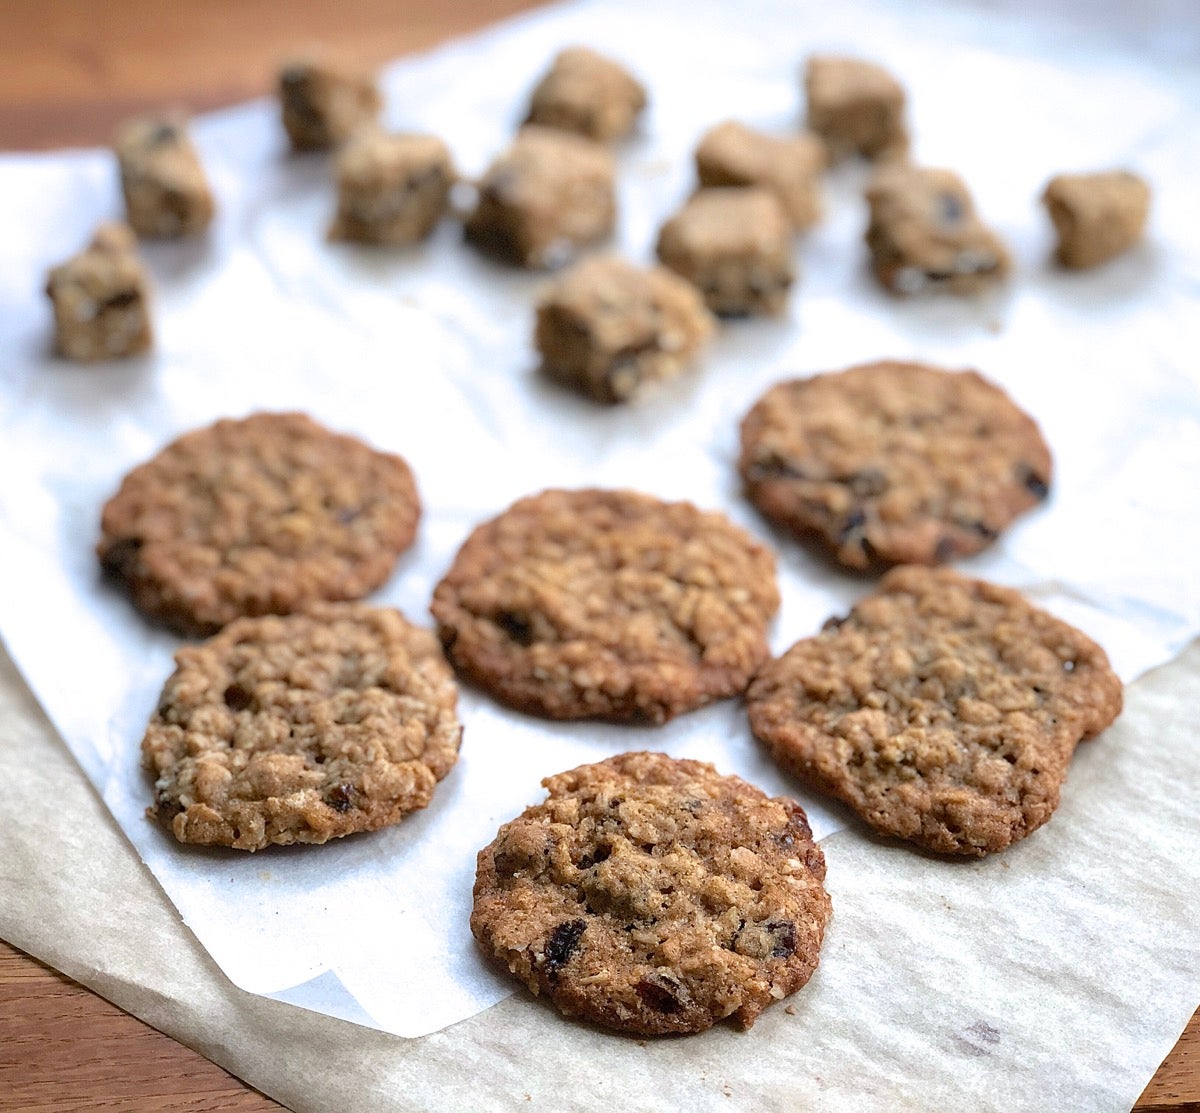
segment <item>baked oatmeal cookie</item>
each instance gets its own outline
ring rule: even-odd
[[[584,247],[606,239],[612,232],[616,221],[615,163],[608,149],[577,134],[529,124],[521,130],[509,148],[495,159],[478,184],[478,199],[465,224],[465,236],[477,249],[503,263],[533,269],[551,269],[564,263]]]
[[[631,132],[647,103],[646,88],[617,62],[585,47],[571,47],[559,53],[532,93],[526,123],[567,130],[600,142],[609,142],[622,138]]]
[[[695,151],[695,161],[699,183],[703,187],[739,186],[759,186],[772,191],[784,206],[796,230],[806,229],[819,221],[822,212],[820,180],[828,159],[825,145],[811,132],[788,136],[775,136],[749,127],[737,121],[729,120],[716,125],[703,136]]]
[[[807,106],[807,126],[824,140],[835,160],[855,154],[873,160],[898,159],[907,155],[909,140],[905,117],[906,93],[900,82],[882,67],[865,60],[846,56],[816,55],[808,59],[803,76]]]
[[[279,90],[282,122],[293,148],[298,151],[332,148],[345,141],[359,128],[374,124],[382,108],[383,100],[373,74],[359,68],[331,60],[312,57],[297,57],[285,64],[279,74]]]
[[[640,1036],[699,1032],[724,1019],[748,1029],[764,1008],[803,987],[816,968],[831,904],[823,886],[826,865],[800,806],[788,798],[770,798],[738,777],[722,776],[711,765],[652,753],[628,753],[543,780],[549,798],[501,828],[495,841],[479,854],[471,928],[481,945],[536,994],[545,994],[562,1013]]]
[[[215,210],[213,193],[196,148],[188,133],[186,122],[182,117],[132,119],[118,129],[114,144],[129,223],[141,238],[171,238],[200,235],[209,227]]]
[[[150,349],[153,335],[150,314],[151,284],[145,267],[136,251],[136,238],[128,225],[117,223],[100,224],[86,249],[50,270],[45,291],[53,306],[56,351],[62,356],[87,363],[131,356]]]
[[[184,634],[204,636],[242,615],[287,614],[317,602],[357,599],[382,584],[415,535],[420,506],[411,471],[402,457],[377,452],[353,437],[336,434],[300,413],[261,413],[239,420],[228,419],[182,436],[129,473],[103,510],[97,554],[105,571],[125,586],[139,609]]]
[[[716,187],[699,189],[661,228],[655,249],[660,262],[699,288],[709,309],[717,315],[732,317],[783,313],[797,274],[792,255],[793,230],[787,212],[774,192],[760,187]]]
[[[1142,178],[1128,171],[1110,171],[1090,174],[1057,175],[1047,184],[1042,199],[1057,234],[1056,258],[1061,265],[1074,269],[1084,269],[1099,265],[1130,249],[1142,238],[1149,211],[1151,194],[1149,186]]]
[[[535,342],[545,374],[603,403],[625,402],[649,384],[678,376],[715,331],[715,323],[695,286],[663,267],[641,268],[612,256],[593,256],[576,263],[546,290],[537,307]]]
[[[971,195],[961,177],[949,170],[903,166],[891,166],[877,173],[865,193],[871,214],[865,237],[874,274],[882,285],[899,296],[939,291],[957,295],[974,295],[1005,279],[1011,269],[1011,257],[1001,238],[979,218]]]
[[[367,244],[395,246],[413,244],[428,237],[448,210],[450,194],[456,175],[449,150],[436,136],[415,133],[389,134],[367,129],[349,140],[339,152],[336,162],[337,209],[330,231],[331,238]]]
[[[678,714],[743,691],[754,671],[767,657],[766,628],[779,603],[772,553],[720,514],[626,490],[550,490],[521,500],[471,533],[435,592],[431,608],[449,659],[463,676],[516,709],[554,719],[599,718],[659,724]]]
[[[167,825],[179,841],[254,851],[271,844],[314,843],[395,823],[410,812],[427,806],[437,784],[456,762],[462,731],[455,713],[456,685],[432,632],[409,624],[399,612],[357,604],[318,604],[304,614],[238,619],[206,643],[181,649],[142,742],[143,763],[155,778],[154,803],[148,814]]]
[[[1001,850],[1045,824],[1055,810],[1075,745],[1107,728],[1122,709],[1122,687],[1103,650],[1078,630],[1032,606],[1015,591],[950,572],[906,566],[885,575],[876,593],[859,602],[845,619],[831,619],[817,636],[803,640],[761,670],[746,693],[751,727],[780,764],[813,786],[847,802],[874,828],[942,853],[977,856]]]
[[[771,520],[799,535],[820,538],[841,564],[861,570],[879,564],[944,562],[975,553],[990,544],[1012,520],[1047,497],[1052,473],[1051,454],[1035,422],[996,386],[972,371],[952,372],[921,364],[884,361],[775,385],[755,405],[742,422],[739,467],[750,500]]]

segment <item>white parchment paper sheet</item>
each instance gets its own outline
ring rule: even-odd
[[[654,102],[642,135],[621,151],[621,249],[648,260],[657,226],[691,189],[690,150],[705,127],[727,115],[785,130],[798,120],[797,62],[812,49],[847,48],[883,59],[910,87],[917,159],[960,169],[986,215],[1012,243],[1020,268],[1009,292],[986,302],[894,302],[869,283],[863,266],[861,172],[843,168],[828,183],[829,218],[797,249],[806,273],[785,320],[729,325],[698,372],[634,408],[602,410],[542,383],[533,373],[530,306],[542,279],[499,269],[470,253],[452,222],[414,252],[374,252],[324,241],[332,201],[327,160],[286,154],[271,105],[257,104],[197,121],[195,132],[221,201],[219,224],[205,243],[146,246],[158,286],[156,354],[121,365],[81,369],[50,358],[41,280],[47,267],[78,248],[97,219],[120,214],[110,156],[101,151],[0,161],[4,266],[0,272],[0,543],[5,554],[0,629],[22,671],[106,804],[206,949],[237,986],[405,1036],[419,1036],[477,1012],[511,991],[479,958],[465,929],[476,849],[539,792],[540,776],[633,747],[710,760],[775,792],[798,794],[822,836],[847,822],[774,771],[758,750],[734,701],[653,730],[540,723],[463,692],[463,757],[426,811],[392,830],[308,850],[241,856],[182,849],[142,816],[150,786],[138,767],[138,741],[177,644],[99,582],[92,552],[100,507],[125,472],[179,432],[227,414],[297,407],[411,460],[427,507],[419,542],[378,597],[423,620],[431,589],[471,525],[544,485],[627,485],[721,509],[764,536],[767,529],[741,501],[733,468],[737,418],[771,381],[889,355],[980,367],[1040,420],[1058,463],[1052,498],[968,570],[1018,587],[1102,640],[1126,681],[1174,655],[1200,628],[1200,486],[1200,402],[1194,365],[1200,292],[1200,227],[1189,218],[1200,159],[1200,82],[1194,69],[1073,39],[1071,49],[1008,24],[1001,33],[955,8],[928,8],[916,19],[897,6],[684,5],[663,1],[556,8],[392,69],[386,79],[389,124],[444,135],[466,173],[478,172],[512,132],[529,85],[557,47],[583,40],[623,58],[649,81]],[[1045,266],[1050,234],[1034,199],[1053,171],[1129,164],[1155,183],[1154,227],[1145,246],[1094,275],[1063,275]],[[772,641],[781,650],[867,589],[778,537],[784,605]]]

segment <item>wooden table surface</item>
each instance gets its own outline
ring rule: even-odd
[[[120,118],[170,103],[197,111],[264,94],[280,56],[315,43],[333,44],[346,57],[373,64],[428,47],[534,5],[535,0],[225,0],[186,4],[145,0],[0,0],[0,148],[25,150],[105,143]],[[32,1113],[85,1110],[215,1110],[254,1113],[282,1108],[189,1049],[144,1024],[45,965],[0,942],[0,1110]],[[1197,1014],[1134,1108],[1159,1113],[1200,1112],[1200,1018]]]

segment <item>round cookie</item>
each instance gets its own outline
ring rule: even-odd
[[[766,517],[800,535],[820,537],[843,565],[858,569],[897,563],[939,564],[984,549],[1015,517],[1047,497],[1052,471],[1051,454],[1035,422],[1000,389],[972,371],[951,372],[924,365],[886,361],[777,384],[758,401],[742,422],[739,468],[749,497]]]
[[[639,1035],[698,1032],[725,1018],[748,1029],[764,1008],[803,987],[815,970],[831,904],[823,886],[825,863],[800,806],[788,798],[771,799],[740,778],[719,775],[712,765],[651,753],[627,753],[543,780],[549,798],[504,826],[479,855],[471,927],[480,943],[536,994],[546,994],[563,1014]]]
[[[757,667],[767,658],[766,624],[780,605],[772,553],[718,513],[704,512],[687,502],[668,503],[630,490],[550,490],[518,501],[500,516],[478,527],[462,546],[449,572],[436,588],[431,608],[449,658],[461,674],[515,708],[554,719],[599,718],[659,724],[682,712],[743,691]]]
[[[429,803],[435,786],[455,764],[462,732],[455,712],[457,686],[432,632],[409,624],[399,612],[356,604],[318,604],[304,614],[239,619],[205,643],[181,649],[142,742],[143,762],[156,778],[152,816],[169,826],[178,841],[255,851],[271,844],[322,843],[334,837],[390,825]]]
[[[316,601],[356,600],[386,581],[399,554],[412,543],[421,509],[411,471],[402,457],[377,452],[353,437],[333,433],[300,413],[259,413],[241,420],[225,420],[182,436],[128,474],[103,510],[98,555],[104,571],[125,585],[138,609],[186,635],[209,635],[239,616],[292,613]]]
[[[802,640],[759,672],[747,692],[750,725],[779,763],[810,784],[847,802],[874,828],[943,853],[978,856],[1003,849],[1046,823],[1056,807],[1075,745],[1107,728],[1122,709],[1122,687],[1103,650],[1078,630],[1027,603],[1017,592],[947,571],[907,566],[887,573],[876,593],[860,601],[845,619],[831,619],[817,636]]]

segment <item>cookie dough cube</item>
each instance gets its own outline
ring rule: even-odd
[[[441,140],[430,135],[365,132],[351,139],[339,154],[336,165],[338,207],[330,233],[333,238],[382,245],[412,244],[427,237],[446,211],[455,175],[449,150]]]
[[[804,80],[807,102],[807,126],[826,142],[835,159],[857,154],[869,159],[902,157],[908,149],[908,136],[904,116],[906,96],[902,85],[883,68],[864,60],[847,57],[818,55],[808,59]]]
[[[214,212],[213,195],[196,149],[187,133],[185,121],[176,118],[156,119],[145,118],[128,121],[118,130],[114,144],[129,223],[141,238],[172,238],[199,235],[208,228]]]
[[[775,194],[765,189],[725,187],[699,190],[660,231],[656,251],[662,263],[698,287],[708,307],[720,316],[770,315],[782,311],[796,276],[791,254],[792,228],[786,212]]]
[[[1047,185],[1042,198],[1057,234],[1056,258],[1063,266],[1078,269],[1096,266],[1131,248],[1142,236],[1149,211],[1150,189],[1143,179],[1126,170],[1098,173],[1056,176]]]
[[[152,335],[148,308],[150,283],[135,250],[136,240],[130,228],[123,224],[100,225],[87,249],[50,271],[46,288],[54,309],[57,351],[67,358],[88,362],[133,355],[150,347]]]
[[[1004,278],[1010,269],[1011,259],[1002,240],[978,218],[970,193],[960,177],[949,170],[896,166],[879,171],[866,192],[871,215],[866,237],[876,278],[890,291],[906,295],[941,289],[955,294],[974,294]]]
[[[508,150],[497,158],[478,185],[478,200],[464,227],[468,240],[489,255],[513,265],[530,268],[542,268],[560,265],[578,248],[606,239],[613,230],[616,213],[613,158],[605,148],[590,140],[563,131],[535,126],[524,127]]]
[[[811,134],[788,137],[775,137],[733,121],[726,121],[716,126],[704,135],[695,152],[695,161],[701,186],[761,186],[776,194],[797,229],[807,228],[817,222],[821,216],[820,176],[826,165],[826,151],[821,141]]]
[[[296,59],[285,65],[280,74],[280,93],[283,125],[295,150],[330,148],[343,142],[358,128],[375,122],[383,104],[373,75],[348,67],[311,59]]]
[[[546,374],[599,401],[611,403],[626,401],[648,383],[677,376],[714,332],[715,323],[694,286],[663,267],[640,268],[614,257],[592,257],[575,264],[552,285],[538,304],[535,340]]]
[[[618,63],[584,47],[572,47],[558,54],[549,70],[533,90],[526,122],[571,131],[600,142],[607,142],[624,137],[632,130],[647,101],[646,91],[643,85]]]

